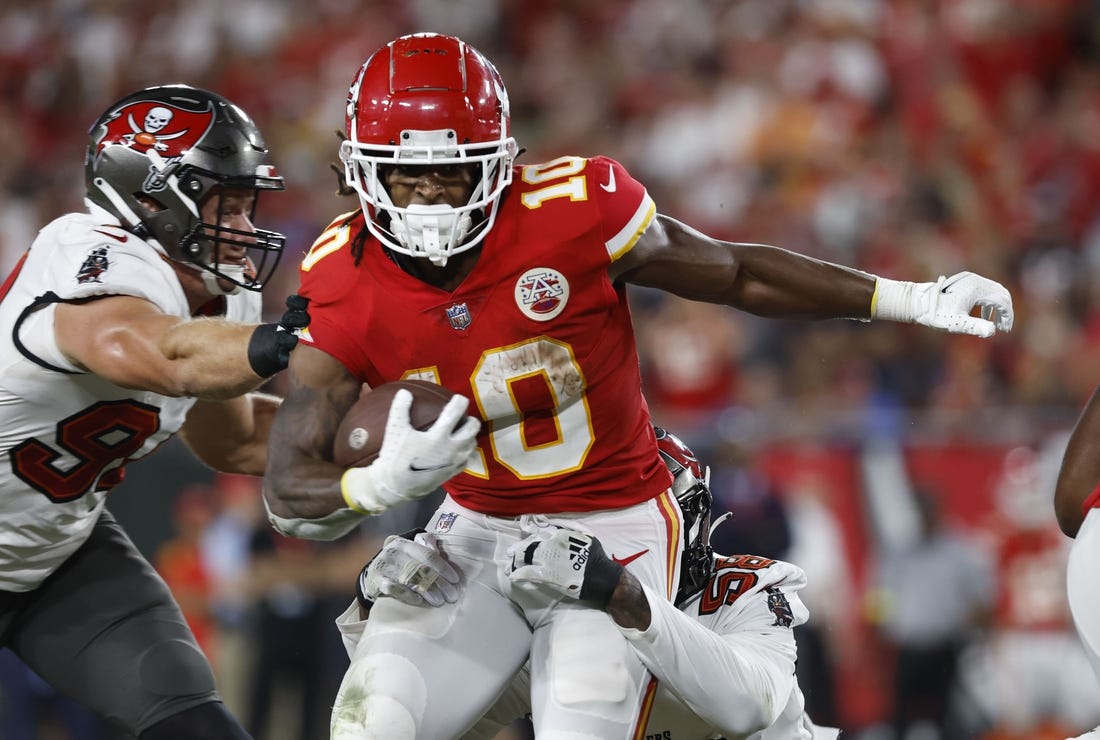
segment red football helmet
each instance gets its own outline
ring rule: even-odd
[[[346,113],[346,140],[339,147],[347,182],[358,192],[369,230],[390,249],[414,257],[426,257],[439,266],[445,265],[450,255],[470,249],[482,241],[494,224],[503,190],[512,182],[511,166],[518,148],[510,134],[509,102],[503,81],[493,64],[482,54],[454,36],[424,33],[400,37],[373,54],[361,67],[349,91]],[[481,171],[468,203],[455,209],[447,205],[413,205],[402,209],[393,204],[384,185],[379,167],[386,164],[417,165],[479,164]]]
[[[685,530],[685,545],[681,568],[681,576],[675,603],[679,603],[698,592],[706,583],[714,569],[713,551],[710,545],[712,495],[709,489],[709,467],[704,469],[692,451],[676,436],[659,427],[654,427],[660,456],[674,477],[672,489],[683,515]]]

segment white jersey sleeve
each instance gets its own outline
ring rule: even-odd
[[[674,732],[700,720],[706,727],[697,733],[673,734],[677,737],[707,737],[713,734],[741,736],[751,733],[754,740],[827,738],[830,734],[817,732],[804,713],[804,701],[795,678],[796,647],[792,629],[808,620],[808,611],[797,594],[806,584],[804,571],[789,563],[746,555],[716,558],[716,570],[704,589],[679,609],[651,590],[645,589],[653,620],[646,631],[622,628],[623,633],[662,686],[691,711],[679,717],[661,718],[660,710],[676,711],[671,701],[656,706],[649,727],[657,731],[668,725]]]

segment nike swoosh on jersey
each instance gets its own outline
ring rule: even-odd
[[[111,238],[121,243],[125,243],[127,240],[126,236],[120,236],[108,232],[102,231],[98,229],[92,229],[97,233]]]
[[[627,565],[650,551],[648,548],[621,559],[612,555],[611,559],[618,564],[625,567]]]
[[[600,183],[601,188],[610,193],[615,192],[616,189],[615,172],[613,168],[609,168],[609,175],[607,183]]]

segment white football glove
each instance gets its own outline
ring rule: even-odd
[[[872,318],[920,324],[952,333],[964,333],[986,338],[993,336],[998,331],[1011,331],[1013,323],[1012,299],[1007,289],[999,283],[970,272],[961,272],[949,277],[940,277],[936,282],[918,283],[877,278],[875,293],[872,303]],[[981,318],[971,316],[970,311],[976,306],[981,306]]]
[[[341,480],[342,493],[350,508],[364,514],[374,515],[402,502],[418,499],[430,493],[463,469],[476,448],[476,439],[481,423],[476,417],[464,415],[469,403],[466,397],[457,394],[449,400],[432,426],[423,432],[411,426],[410,413],[413,396],[408,390],[400,389],[394,396],[388,416],[382,445],[376,460],[366,467],[347,469]]]
[[[508,553],[512,559],[504,565],[511,582],[541,584],[572,598],[595,602],[602,609],[609,603],[624,568],[607,556],[601,543],[594,536],[563,528],[541,530],[510,547]]]
[[[459,593],[460,576],[439,549],[438,541],[432,534],[421,531],[411,538],[412,533],[388,536],[378,554],[361,570],[357,583],[357,595],[362,606],[367,607],[381,596],[389,596],[409,605],[420,606],[425,605],[436,606],[457,601]]]

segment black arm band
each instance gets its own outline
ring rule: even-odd
[[[261,324],[254,330],[248,345],[247,354],[250,367],[255,374],[262,378],[267,378],[286,368],[289,361],[290,350],[297,344],[297,337],[285,331],[280,331],[278,324]]]
[[[590,548],[589,559],[579,597],[584,600],[592,602],[601,609],[606,609],[611,600],[622,574],[624,567],[607,556],[598,540],[593,540]]]

